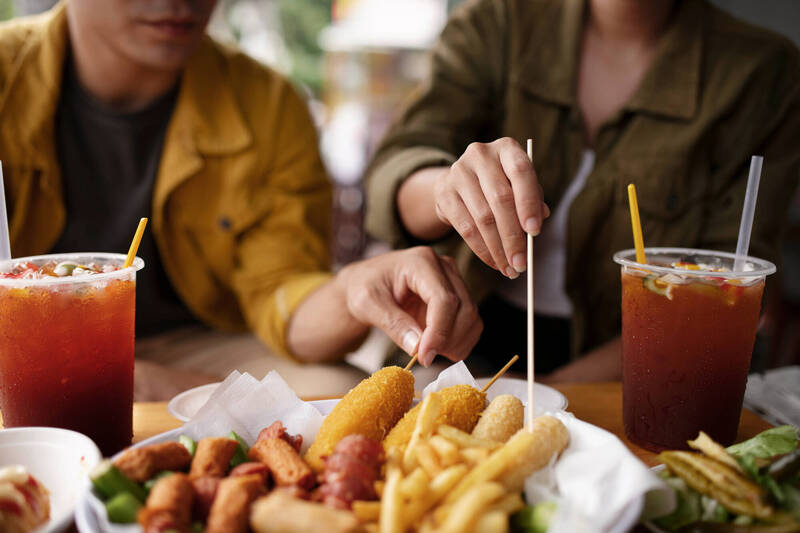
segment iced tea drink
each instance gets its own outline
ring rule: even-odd
[[[732,273],[734,255],[703,250],[654,248],[646,249],[647,265],[636,264],[634,250],[617,253],[614,258],[622,267],[622,332],[623,420],[627,437],[638,445],[654,451],[682,448],[702,430],[718,443],[732,444],[736,436],[761,305],[765,277],[776,270],[770,262],[748,257],[743,272]]]
[[[41,256],[13,260],[12,267],[0,273],[0,408],[5,426],[53,426],[76,430],[92,438],[105,455],[110,455],[131,443],[134,355],[135,284],[136,271],[143,267],[143,261],[137,257],[132,267],[121,269],[126,256],[117,254],[67,254],[55,256]]]

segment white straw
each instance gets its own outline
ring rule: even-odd
[[[5,197],[3,176],[2,169],[2,161],[0,161],[0,269],[4,269],[5,263],[11,259],[10,244],[9,230]]]
[[[748,179],[746,192],[740,224],[736,253],[736,257],[733,270],[737,273],[743,270],[745,258],[748,253],[758,192],[763,162],[763,156],[752,156]]]
[[[528,395],[528,430],[533,432],[534,404],[534,276],[533,245],[533,238],[531,234],[527,232],[527,346],[527,373]],[[531,162],[533,162],[533,139],[527,139],[527,154]]]

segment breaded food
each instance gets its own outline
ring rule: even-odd
[[[235,440],[223,437],[213,437],[201,439],[197,445],[195,454],[191,464],[190,477],[200,477],[205,476],[220,477],[224,477],[228,470],[230,462],[239,444]]]
[[[483,412],[471,434],[478,438],[500,442],[505,442],[524,426],[524,406],[518,398],[512,395],[500,395],[493,399]]]
[[[441,401],[441,408],[436,420],[435,427],[443,424],[450,425],[467,433],[471,433],[485,407],[486,394],[473,387],[468,385],[455,385],[438,391]],[[386,437],[383,442],[384,447],[387,451],[394,447],[404,449],[409,442],[415,427],[422,402],[405,414]]]
[[[282,438],[267,438],[259,440],[249,451],[248,458],[253,461],[257,461],[266,465],[269,469],[275,482],[279,486],[287,486],[296,485],[308,490],[313,487],[315,480],[314,476],[309,466],[299,455],[292,445]]]
[[[247,533],[249,518],[250,504],[265,492],[263,481],[260,475],[254,474],[246,476],[229,477],[222,480],[211,508],[205,529],[205,533]]]
[[[121,456],[114,462],[114,466],[134,482],[142,483],[152,478],[158,473],[165,470],[174,471],[181,471],[187,469],[192,461],[192,457],[187,448],[178,442],[172,441],[138,448],[131,448],[123,452]]]
[[[517,454],[498,479],[510,492],[523,491],[525,479],[531,474],[547,465],[554,456],[558,456],[566,447],[569,441],[569,433],[565,425],[559,419],[549,416],[541,416],[533,420],[533,431],[529,434],[526,428],[520,429],[510,440],[523,438],[532,442],[524,447],[522,453]]]
[[[188,476],[182,473],[173,473],[158,480],[150,492],[145,505],[139,512],[137,519],[139,523],[145,531],[165,531],[172,528],[178,531],[184,531],[190,526],[193,503],[195,495],[193,486]]]
[[[320,504],[294,498],[282,491],[276,490],[266,496],[259,498],[252,506],[250,516],[251,529],[257,533],[291,533],[324,531],[328,533],[355,533],[363,531],[356,516],[350,511],[331,508]]]
[[[410,408],[414,393],[414,378],[411,372],[396,366],[381,369],[349,391],[325,419],[313,443],[304,458],[314,471],[320,472],[325,468],[321,457],[330,455],[340,440],[348,435],[359,434],[371,439],[381,441]]]

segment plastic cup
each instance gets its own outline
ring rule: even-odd
[[[105,273],[36,279],[0,279],[0,407],[5,427],[32,426],[51,426],[75,430],[90,436],[107,457],[131,443],[132,423],[136,272],[144,267],[144,261],[137,257],[131,267]],[[126,255],[99,253],[73,253],[13,259],[11,266],[29,261],[38,267],[50,261],[70,261],[80,264],[92,263],[122,267]]]
[[[634,250],[619,251],[613,258],[621,266],[622,288],[622,354],[623,418],[626,435],[631,441],[650,450],[687,449],[687,440],[694,439],[701,430],[725,446],[735,441],[758,322],[765,279],[777,269],[771,262],[751,257],[744,258],[743,271],[732,272],[736,254],[685,248],[646,248],[647,264],[636,263]],[[679,262],[700,265],[696,267],[674,268],[669,266]]]

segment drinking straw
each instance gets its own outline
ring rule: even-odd
[[[633,235],[636,254],[636,263],[647,264],[644,248],[641,224],[640,219],[635,184],[629,184],[627,189],[628,191],[629,204],[631,216]]]
[[[146,218],[141,218],[135,233],[128,252],[123,268],[127,268],[131,266],[134,260],[144,232],[148,219]]]
[[[2,165],[2,161],[0,161],[0,268],[2,268],[6,262],[11,259],[10,244],[9,230],[5,198]]]
[[[528,431],[533,432],[534,394],[534,280],[533,275],[534,271],[533,252],[533,238],[531,234],[527,232],[527,345],[527,368],[528,402],[529,415],[528,422]],[[533,139],[527,139],[527,154],[531,163],[533,163]]]
[[[745,258],[748,253],[758,191],[763,163],[763,156],[752,156],[751,161],[745,197],[741,218],[733,270],[736,272],[741,272],[743,268]]]

